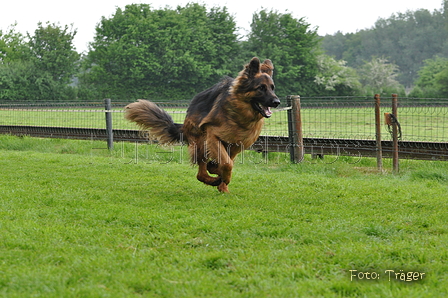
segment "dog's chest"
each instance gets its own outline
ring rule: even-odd
[[[264,120],[264,119],[258,120],[260,121],[250,123],[244,126],[240,124],[230,122],[224,131],[222,131],[221,140],[225,141],[226,143],[241,144],[246,148],[250,147],[258,138],[261,132]]]

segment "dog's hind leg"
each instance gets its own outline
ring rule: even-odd
[[[189,151],[191,158],[192,163],[198,164],[199,169],[198,170],[197,179],[202,182],[208,185],[215,186],[220,185],[222,181],[220,177],[213,177],[209,175],[208,168],[208,164],[212,162],[207,162],[208,158],[207,159],[206,148],[201,146],[197,146],[195,142],[191,142],[189,146]],[[215,171],[211,170],[210,173],[217,174]],[[198,143],[201,144],[201,142]]]
[[[218,190],[222,192],[229,192],[227,186],[230,182],[232,173],[233,165],[233,160],[229,155],[222,141],[220,141],[217,137],[210,133],[207,133],[207,149],[208,157],[211,161],[208,162],[207,167],[210,173],[216,174],[220,177],[222,181],[218,186]]]
[[[200,161],[199,163],[198,161],[199,171],[198,169],[197,179],[202,182],[208,185],[215,186],[217,186],[221,184],[222,182],[222,180],[220,176],[217,177],[213,177],[208,174],[207,169],[207,163],[204,161]]]
[[[220,174],[219,169],[219,164],[213,161],[209,161],[207,164],[207,169],[209,173],[218,175]],[[228,189],[227,184],[229,183],[222,182],[222,179],[220,179],[219,184],[214,186],[218,186],[218,190],[221,192],[229,193]]]
[[[218,171],[218,164],[214,161],[209,161],[207,164],[207,170],[210,174],[214,174],[218,175],[219,174]]]

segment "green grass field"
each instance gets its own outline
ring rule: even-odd
[[[182,149],[171,150],[148,145],[116,144],[114,152],[106,151],[104,142],[24,138],[0,135],[0,297],[446,297],[448,293],[448,228],[447,224],[448,162],[402,161],[400,174],[376,173],[374,160],[364,158],[354,165],[352,159],[344,157],[334,162],[307,160],[300,164],[289,164],[281,154],[269,154],[266,159],[254,152],[247,152],[236,164],[229,194],[221,194],[214,188],[199,183],[195,178],[196,168],[189,165]],[[171,152],[168,157],[160,152]],[[387,160],[384,167],[391,168]]]

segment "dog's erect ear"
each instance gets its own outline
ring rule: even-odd
[[[273,65],[271,60],[267,59],[266,59],[261,66],[261,72],[264,73],[265,73],[272,77],[273,75],[274,66]]]
[[[251,59],[251,61],[245,67],[245,71],[248,77],[251,78],[256,77],[254,76],[260,72],[260,60],[256,57],[255,57]]]

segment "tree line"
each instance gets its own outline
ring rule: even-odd
[[[15,25],[6,32],[0,31],[0,99],[7,100],[73,100],[76,96],[76,89],[70,86],[73,76],[77,74],[80,55],[73,48],[73,41],[76,31],[71,27],[52,24],[44,25],[40,22],[33,35],[28,33],[26,37],[19,33],[15,32]]]
[[[336,96],[369,95],[380,92],[405,94],[405,87],[416,86],[412,92],[421,96],[432,94],[438,96],[448,96],[447,86],[442,84],[448,77],[448,45],[440,41],[448,32],[444,9],[430,13],[424,10],[395,15],[386,20],[378,20],[373,29],[347,34],[338,33],[322,37],[317,34],[317,28],[313,27],[302,18],[298,19],[291,14],[265,9],[254,13],[249,33],[245,36],[238,35],[235,19],[225,7],[208,7],[195,3],[190,3],[183,7],[156,9],[147,4],[131,4],[122,9],[118,7],[111,17],[102,17],[95,29],[94,39],[90,44],[88,53],[79,54],[74,47],[73,40],[77,32],[72,26],[49,23],[39,23],[34,33],[19,34],[13,25],[5,31],[0,30],[0,99],[13,101],[34,100],[97,100],[106,97],[126,101],[142,98],[157,100],[189,99],[197,93],[209,87],[225,76],[235,76],[253,56],[274,61],[274,76],[277,94],[281,96],[296,94],[303,96]],[[386,51],[388,45],[397,41],[398,36],[408,36],[399,44],[402,49],[401,55],[394,56],[397,49]],[[376,51],[365,49],[377,38],[384,40],[389,37]],[[425,37],[432,41],[438,39],[438,43],[425,43],[426,48],[416,49],[411,46],[423,43],[417,40]],[[435,37],[429,36],[429,27],[433,28]]]
[[[394,14],[388,18],[379,18],[372,28],[352,33],[345,34],[338,32],[332,35],[328,35],[323,38],[322,47],[327,54],[337,59],[346,61],[347,65],[356,69],[362,69],[365,62],[374,59],[381,59],[388,62],[391,68],[395,68],[395,87],[406,88],[407,94],[411,97],[448,97],[446,84],[448,76],[448,0],[443,0],[441,9],[431,12],[425,9]]]

